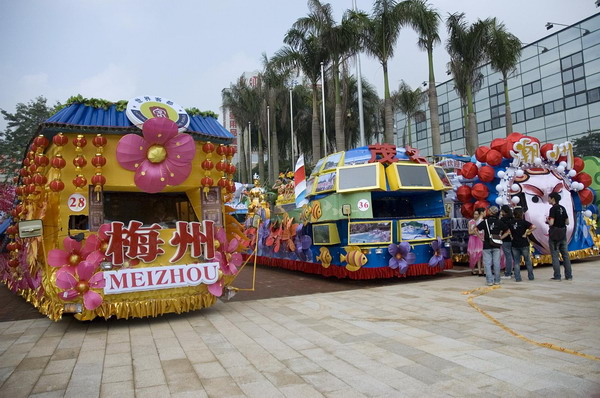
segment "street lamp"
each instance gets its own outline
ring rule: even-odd
[[[291,137],[290,136],[291,141],[291,159],[292,167],[295,167],[295,143],[294,130],[293,109],[293,91],[295,83],[296,82],[292,81],[292,86],[289,91],[290,97],[290,115],[291,133],[290,131]]]
[[[252,149],[251,145],[252,141],[251,132],[251,123],[249,120],[248,125],[248,132],[249,158],[249,181],[252,181],[252,168],[253,170],[252,163]]]
[[[321,69],[321,79],[322,85],[321,83],[322,93],[322,108],[323,130],[323,156],[327,155],[326,137],[326,133],[325,104],[325,90],[324,69],[324,63],[322,62],[320,63]]]
[[[268,157],[269,161],[268,162],[269,171],[268,175],[271,174],[272,176],[273,168],[273,160],[271,156],[271,144],[270,113],[270,107],[271,106],[267,105],[267,118],[268,148],[268,153],[269,151]],[[274,180],[276,177],[278,176],[274,176]]]
[[[586,29],[574,26],[567,25],[553,22],[547,22],[545,26],[547,30],[553,29],[554,25],[569,27],[581,30],[583,31],[583,36],[584,36],[590,33],[590,31]]]
[[[533,43],[521,43],[525,46],[527,46],[532,45],[542,49],[541,53],[545,53],[549,51],[549,49],[547,47],[543,46]]]

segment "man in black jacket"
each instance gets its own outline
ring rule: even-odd
[[[568,250],[567,236],[566,232],[569,221],[566,209],[562,206],[558,204],[561,198],[559,193],[554,192],[549,195],[549,202],[552,206],[549,213],[546,223],[550,226],[549,231],[549,246],[551,254],[554,273],[552,280],[561,281],[561,276],[559,256],[559,251],[562,256],[565,270],[565,278],[572,281],[572,270]]]

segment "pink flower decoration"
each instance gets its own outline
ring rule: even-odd
[[[195,155],[196,148],[192,137],[188,134],[178,133],[178,126],[168,118],[153,118],[145,121],[142,128],[143,137],[135,134],[128,134],[121,138],[116,149],[118,163],[124,168],[135,172],[134,181],[137,187],[148,193],[160,192],[167,185],[178,185],[185,181],[189,175],[192,167],[191,163]]]
[[[212,294],[217,297],[219,297],[222,295],[224,284],[223,278],[221,277],[218,281],[210,285],[208,285],[208,291]]]
[[[85,242],[85,246],[82,247],[82,243],[75,240],[67,236],[63,241],[64,250],[60,249],[53,249],[48,252],[48,264],[54,267],[64,267],[62,266],[74,267],[78,265],[81,261],[86,259],[89,254],[98,249],[99,244],[98,235],[89,235]]]
[[[99,289],[104,288],[105,282],[103,272],[94,273],[105,256],[98,251],[90,253],[86,260],[82,261],[75,267],[64,267],[57,271],[56,280],[56,285],[66,291],[59,293],[59,297],[65,301],[69,301],[83,295],[83,303],[85,308],[92,311],[102,304],[103,300],[102,295],[90,289]]]
[[[224,274],[231,275],[236,274],[239,266],[243,263],[243,258],[241,254],[236,251],[240,242],[235,238],[228,242],[225,230],[223,228],[219,228],[215,236],[219,243],[219,247],[215,254],[215,260],[219,262],[220,268]]]

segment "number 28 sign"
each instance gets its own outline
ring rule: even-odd
[[[68,199],[68,206],[71,211],[75,212],[79,212],[83,210],[87,207],[87,201],[86,197],[81,194],[77,193],[73,193],[75,194],[70,195]]]

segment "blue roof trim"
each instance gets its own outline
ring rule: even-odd
[[[81,104],[72,104],[53,115],[43,123],[40,134],[57,132],[57,127],[87,127],[99,130],[110,129],[115,129],[121,131],[135,127],[129,120],[124,111],[117,111],[115,105],[113,105],[107,109],[97,108]],[[190,118],[190,124],[187,132],[200,135],[197,139],[213,139],[227,143],[233,142],[234,136],[221,125],[217,119],[210,117],[194,116]]]

